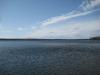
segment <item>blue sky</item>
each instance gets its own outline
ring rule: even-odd
[[[94,36],[100,36],[100,0],[0,0],[0,38],[47,38],[54,39],[52,38],[69,39],[79,39],[88,38]]]

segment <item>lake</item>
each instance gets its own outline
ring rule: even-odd
[[[100,75],[100,40],[1,40],[0,43],[0,75]]]

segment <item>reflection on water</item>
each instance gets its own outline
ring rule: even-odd
[[[36,40],[38,41],[32,40],[34,41],[0,41],[0,75],[100,75],[100,41],[96,41],[82,40]]]

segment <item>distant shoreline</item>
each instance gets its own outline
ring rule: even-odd
[[[4,38],[0,38],[0,40],[100,40],[100,37],[91,37],[93,38],[85,39],[24,39],[20,38],[22,39],[18,38],[20,39],[14,38],[6,38],[8,39]]]

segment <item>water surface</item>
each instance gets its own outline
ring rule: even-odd
[[[0,75],[100,75],[100,41],[94,40],[27,40],[11,41],[13,40],[6,41],[2,40],[4,41],[0,41]]]

